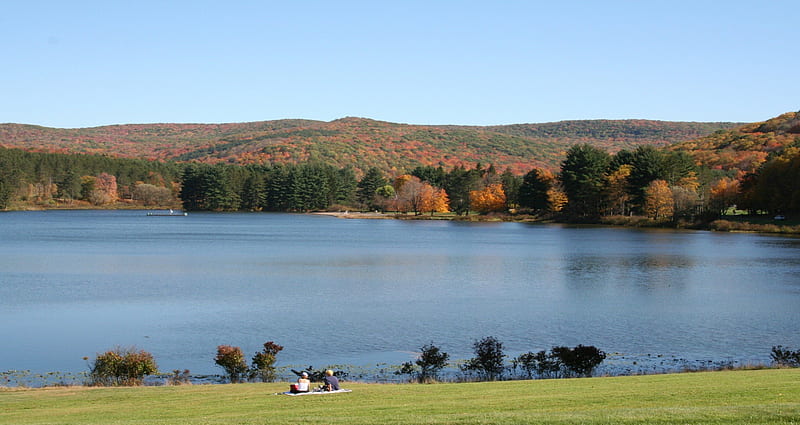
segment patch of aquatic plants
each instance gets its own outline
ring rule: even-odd
[[[800,367],[800,349],[796,350],[787,349],[780,345],[772,347],[771,357],[774,362],[780,366],[793,367]]]
[[[88,378],[88,372],[79,372],[75,373],[69,372],[58,372],[36,373],[29,370],[10,370],[8,371],[0,372],[0,387],[43,387],[84,385]]]

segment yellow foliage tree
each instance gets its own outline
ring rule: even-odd
[[[656,220],[672,217],[674,212],[674,201],[672,191],[666,181],[662,180],[654,180],[646,187],[645,192],[644,210],[648,216]]]
[[[700,183],[696,172],[690,171],[687,175],[679,179],[676,183],[676,185],[685,189],[696,192],[700,186]]]
[[[501,183],[487,185],[483,190],[478,190],[470,191],[470,205],[473,210],[483,213],[502,211],[506,209],[506,196]]]
[[[551,187],[547,192],[548,202],[552,211],[555,212],[561,212],[568,202],[568,198],[565,192],[559,188],[555,187]]]
[[[607,206],[606,213],[610,215],[626,215],[629,210],[630,196],[628,192],[628,178],[631,174],[632,166],[628,164],[623,164],[617,170],[611,173],[606,179],[604,191],[604,196]]]

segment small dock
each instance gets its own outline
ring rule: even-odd
[[[169,212],[149,212],[148,211],[147,216],[159,217],[183,217],[188,216],[188,212],[176,212],[172,210],[167,211]]]

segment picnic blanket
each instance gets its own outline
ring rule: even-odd
[[[342,393],[347,393],[352,392],[352,390],[346,389],[339,389],[341,390],[329,391],[312,391],[308,392],[294,393],[287,391],[288,392],[278,393],[279,394],[293,396],[319,395],[335,394]]]

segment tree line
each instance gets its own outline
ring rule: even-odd
[[[575,145],[568,149],[558,171],[536,168],[519,177],[508,170],[499,173],[493,165],[457,166],[447,171],[441,166],[420,166],[407,173],[388,174],[375,167],[367,169],[359,178],[355,169],[314,162],[285,165],[250,165],[175,163],[85,155],[28,152],[0,147],[0,208],[6,209],[13,202],[25,202],[45,206],[81,201],[100,206],[122,201],[144,206],[182,205],[185,210],[302,212],[335,209],[396,211],[416,214],[523,213],[566,219],[591,221],[605,216],[646,216],[657,221],[693,221],[720,216],[733,205],[754,213],[787,214],[800,212],[800,142],[779,152],[773,152],[759,168],[748,174],[699,166],[689,153],[645,146],[612,154],[589,144]]]
[[[179,164],[137,159],[124,159],[92,155],[31,152],[0,147],[0,209],[7,209],[14,201],[46,207],[82,201],[97,206],[102,206],[120,201],[139,202],[143,205],[168,205],[176,200],[182,168]]]

